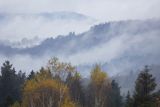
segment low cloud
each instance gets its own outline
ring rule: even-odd
[[[74,54],[68,57],[68,56],[61,59],[63,59],[68,60],[74,64],[77,65],[94,65],[95,63],[106,64],[105,67],[108,71],[110,75],[114,75],[121,72],[127,71],[136,70],[145,65],[159,65],[160,61],[160,56],[159,58],[160,52],[160,46],[159,41],[160,43],[160,36],[159,38],[160,33],[158,30],[157,31],[147,32],[143,34],[139,34],[133,35],[125,34],[117,36],[113,38],[109,41],[105,43],[95,47],[94,48],[87,51],[81,51],[80,53]]]
[[[159,11],[160,9],[159,4],[160,6],[160,1],[158,0],[148,0],[150,1],[142,0],[75,0],[68,0],[70,1],[62,0],[37,0],[39,1],[31,0],[6,0],[1,0],[0,3],[0,12],[17,13],[36,13],[45,12],[64,11],[72,11],[77,12],[88,15],[93,17],[104,21],[109,20],[116,20],[135,19],[142,19],[147,18],[158,17],[160,16]]]
[[[84,66],[91,66],[96,63],[100,63],[105,66],[106,69],[110,75],[115,75],[121,72],[136,70],[140,68],[143,68],[144,65],[159,65],[160,61],[160,35],[159,26],[160,25],[156,23],[156,20],[153,24],[157,24],[152,26],[152,22],[148,25],[140,23],[141,24],[132,24],[136,22],[137,21],[133,21],[133,23],[127,23],[128,25],[118,30],[122,31],[117,35],[112,35],[110,39],[104,43],[102,43],[98,45],[87,50],[82,50],[77,53],[73,53],[69,55],[62,55],[62,53],[59,53],[57,57],[62,61],[69,62],[70,62],[74,65],[79,66],[79,65]],[[21,69],[25,71],[30,72],[32,69],[37,70],[42,66],[45,66],[50,58],[53,57],[53,53],[51,54],[52,53],[48,54],[47,54],[40,57],[34,57],[27,55],[17,55],[10,57],[1,56],[1,63],[5,60],[7,59],[11,61],[16,67],[17,69]],[[117,31],[117,28],[114,24],[112,29],[108,32],[112,32]],[[142,29],[138,29],[138,25],[145,25],[140,27],[145,28],[146,28],[145,31],[141,31]],[[71,48],[76,42],[77,41],[72,41],[71,45],[66,45]],[[104,37],[108,37],[109,36],[104,34],[102,39],[107,39]],[[89,36],[88,34],[84,37]],[[135,31],[137,32],[132,32],[130,31]],[[86,70],[87,74],[89,74]]]
[[[36,58],[28,55],[21,55],[7,56],[7,57],[3,55],[0,55],[0,65],[1,67],[3,63],[8,60],[12,63],[10,64],[13,64],[13,68],[14,66],[17,71],[22,70],[22,72],[24,72],[28,75],[32,70],[37,71],[43,66],[44,67],[46,66],[48,61],[50,58],[47,56],[43,56],[39,58],[37,56]]]
[[[0,14],[29,14],[46,13],[50,13],[64,11],[74,12],[83,14],[94,18],[100,21],[100,22],[113,21],[121,20],[136,19],[160,18],[159,9],[160,11],[160,1],[158,0],[152,0],[148,1],[144,0],[75,0],[66,0],[37,0],[39,1],[31,0],[1,0],[0,3]],[[91,26],[95,23],[89,23],[85,21],[84,22],[80,21],[70,21],[66,20],[62,21],[63,20],[55,21],[48,21],[45,19],[39,18],[35,18],[29,17],[31,18],[27,19],[20,17],[16,17],[12,19],[4,22],[0,21],[0,35],[1,33],[0,39],[6,39],[6,38],[10,40],[20,39],[24,37],[32,38],[35,36],[39,36],[43,38],[48,37],[55,37],[60,34],[66,34],[69,32],[74,31],[77,33],[87,30]]]
[[[92,21],[92,19],[79,20],[77,19],[69,20],[71,19],[51,19],[50,17],[40,16],[42,15],[36,16],[28,15],[24,14],[20,15],[13,14],[13,16],[8,16],[10,18],[7,18],[7,15],[5,16],[6,15],[2,16],[6,18],[2,19],[2,21],[0,18],[0,31],[1,37],[0,35],[0,40],[4,40],[4,39],[12,41],[16,41],[20,40],[25,37],[30,39],[36,36],[37,36],[43,39],[49,37],[57,37],[57,35],[65,35],[69,33],[69,32],[73,32],[80,33],[85,31],[89,29],[89,27],[93,25],[95,22]]]

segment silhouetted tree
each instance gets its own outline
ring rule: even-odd
[[[138,77],[136,81],[135,91],[133,96],[134,98],[134,107],[153,107],[155,103],[154,101],[153,94],[154,89],[155,91],[156,86],[155,79],[152,75],[152,74],[149,73],[150,69],[149,70],[148,66],[145,66],[145,69],[142,71],[141,72]]]
[[[30,80],[34,78],[35,76],[35,72],[32,70],[28,76],[28,78],[26,79]]]
[[[20,71],[17,75],[15,70],[12,66],[9,61],[6,61],[1,68],[1,72],[0,87],[0,106],[3,107],[8,107],[13,103],[16,101],[20,101],[21,99],[21,92],[22,86],[24,82],[25,78],[25,74],[24,74]]]
[[[133,98],[132,100],[129,90],[126,97],[125,106],[126,107],[133,107]]]
[[[69,88],[71,97],[73,101],[74,101],[83,107],[84,107],[85,103],[85,99],[84,92],[81,82],[81,78],[80,74],[76,72],[72,77],[72,75],[70,72],[66,80],[66,82]]]
[[[122,96],[120,94],[120,88],[118,84],[115,80],[112,80],[111,86],[110,99],[110,101],[111,99],[110,104],[111,102],[110,107],[121,107],[122,105]]]
[[[18,99],[20,100],[18,100],[19,102],[22,98],[22,90],[24,86],[24,83],[26,79],[26,77],[25,73],[24,73],[21,71],[19,71],[17,75],[16,73],[17,81],[16,83],[17,87],[17,93],[16,91],[17,95],[16,93]]]

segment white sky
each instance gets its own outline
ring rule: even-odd
[[[101,20],[115,20],[134,19],[141,19],[146,18],[159,17],[160,15],[160,0],[0,0],[0,12],[17,13],[22,13],[26,12],[33,13],[45,12],[64,11],[73,11],[88,15]]]
[[[10,13],[14,14],[15,13],[38,13],[45,12],[66,11],[71,11],[80,13],[85,15],[90,16],[102,22],[107,21],[123,20],[134,19],[142,19],[155,18],[159,18],[160,16],[160,0],[0,0],[0,13]],[[58,30],[51,32],[53,31],[48,28],[55,28],[50,24],[45,24],[45,22],[38,22],[38,25],[33,26],[32,22],[35,20],[29,20],[23,22],[23,18],[18,20],[17,19],[12,21],[6,26],[4,26],[0,32],[0,39],[4,39],[8,38],[12,39],[26,37],[27,34],[27,37],[40,36],[41,38],[41,34],[49,36],[51,35],[54,36],[61,33],[61,31],[56,31]],[[62,30],[62,34],[68,32],[70,31],[68,30],[82,31],[86,30],[88,28],[88,24],[81,24],[85,26],[78,25],[80,26],[76,26],[77,29],[73,29],[59,28],[56,25],[56,29],[64,29],[65,31]],[[68,28],[73,28],[74,26],[78,24],[76,23],[71,26],[70,25],[66,25],[70,27]],[[45,26],[45,28],[41,28],[37,27],[38,26]],[[20,32],[15,29],[22,29],[21,31]],[[41,32],[37,32],[40,28]],[[27,27],[23,29],[23,25],[24,26]],[[44,33],[42,29],[46,29],[44,31]],[[81,28],[85,28],[86,29],[81,29]],[[31,30],[34,29],[34,32]],[[2,26],[1,22],[0,25]],[[28,24],[31,23],[31,25]]]

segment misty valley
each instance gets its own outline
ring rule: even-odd
[[[159,44],[160,40],[159,34],[160,34],[160,20],[146,20],[144,21],[137,20],[133,21],[126,21],[112,22],[96,25],[92,27],[84,33],[76,34],[72,32],[67,35],[61,35],[55,38],[48,38],[34,43],[38,37],[32,40],[26,39],[19,43],[7,41],[7,45],[3,40],[0,44],[1,63],[2,63],[0,79],[0,103],[2,107],[76,107],[148,107],[159,107],[160,95],[160,73],[159,71],[160,67],[159,62],[160,48]],[[28,45],[23,45],[23,42]],[[33,43],[32,46],[28,44]],[[13,65],[9,62],[13,62]]]
[[[149,0],[151,1],[142,0],[62,0],[0,0],[0,107],[160,107],[160,13],[160,0]]]

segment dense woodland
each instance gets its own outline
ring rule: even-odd
[[[128,92],[128,94],[124,96],[121,95],[120,87],[117,82],[109,77],[106,72],[102,70],[100,65],[96,64],[90,72],[90,80],[88,84],[84,84],[82,80],[83,79],[79,72],[75,69],[77,68],[68,63],[60,62],[57,58],[53,58],[48,62],[47,67],[42,67],[38,72],[32,71],[27,75],[21,71],[17,72],[9,61],[4,62],[1,68],[0,81],[0,107],[160,107],[160,91],[155,90],[157,85],[154,78],[150,72],[149,67],[145,66],[138,76],[137,80],[135,82],[135,88],[134,92]]]

